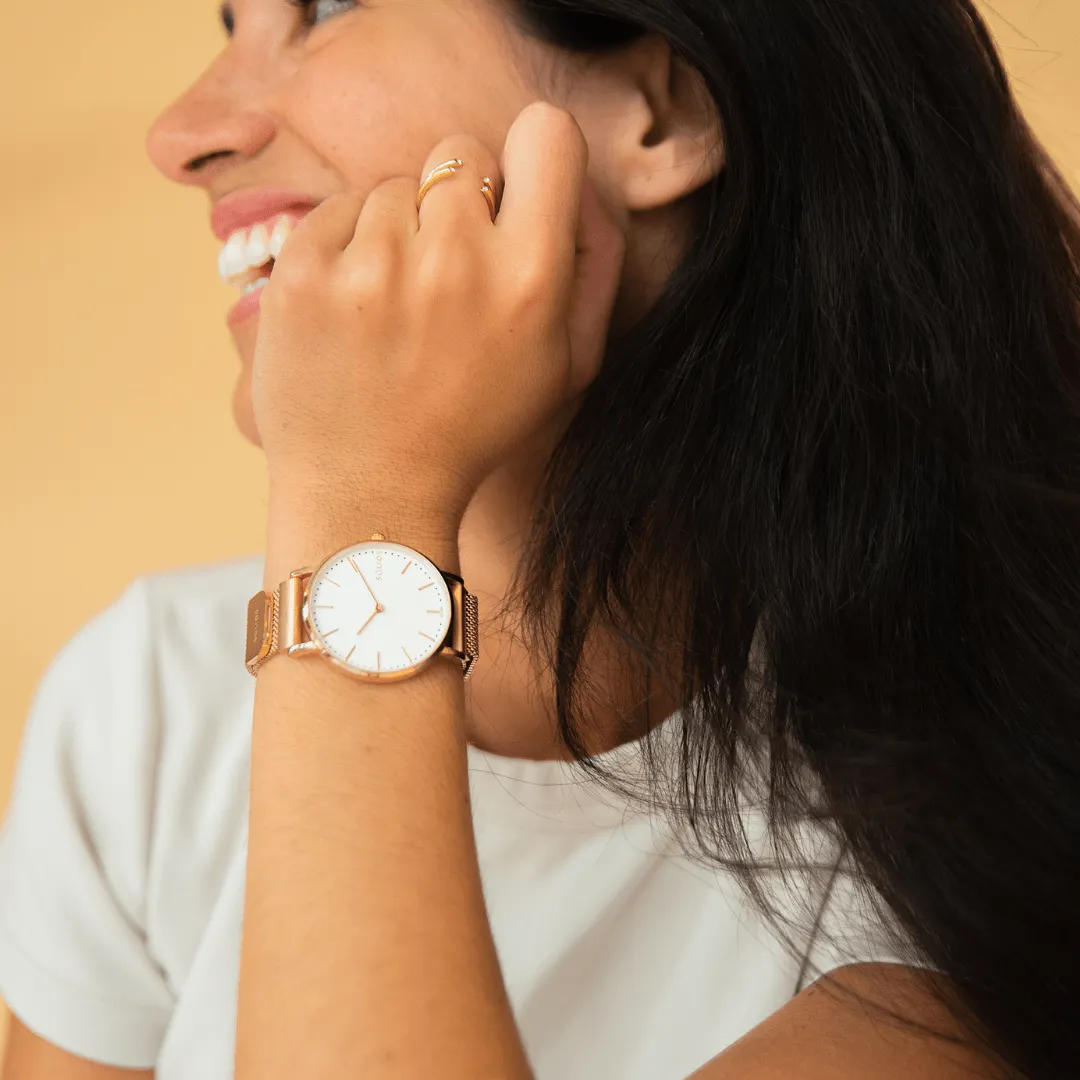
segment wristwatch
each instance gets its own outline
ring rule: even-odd
[[[469,678],[479,654],[477,602],[457,574],[441,570],[421,552],[375,533],[369,541],[357,543],[333,553],[317,566],[294,570],[275,592],[260,591],[250,599],[247,612],[246,666],[253,676],[276,653],[299,657],[319,655],[360,680],[390,682],[412,677],[441,657],[462,661],[464,680]]]

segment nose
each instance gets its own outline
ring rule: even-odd
[[[219,172],[255,155],[273,139],[277,124],[272,114],[264,108],[264,97],[251,79],[231,61],[226,50],[194,84],[160,114],[147,130],[145,146],[150,161],[165,177],[180,184],[207,187]]]

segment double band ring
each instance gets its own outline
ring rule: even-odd
[[[427,193],[437,182],[451,176],[464,165],[462,159],[452,159],[438,165],[428,174],[420,188],[417,196],[416,207],[418,212]],[[490,177],[483,177],[480,189],[488,203],[491,219],[494,224],[496,214],[495,195],[492,181]]]

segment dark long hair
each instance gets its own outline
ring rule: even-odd
[[[601,53],[655,31],[705,79],[722,123],[727,163],[716,180],[694,194],[699,227],[659,301],[617,341],[549,462],[514,594],[535,649],[544,649],[556,679],[559,732],[574,756],[585,759],[582,652],[594,623],[617,633],[651,679],[678,645],[678,699],[688,704],[671,787],[696,839],[757,889],[739,814],[740,747],[764,747],[766,807],[778,844],[807,813],[831,824],[855,875],[874,890],[924,963],[945,973],[940,999],[1006,1075],[1049,1080],[1075,1075],[1080,1052],[1076,885],[1080,880],[1080,383],[1080,205],[1021,115],[987,28],[970,0],[516,0],[511,9],[524,31],[573,53]]]

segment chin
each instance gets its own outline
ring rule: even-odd
[[[245,439],[257,447],[261,447],[261,442],[254,417],[251,399],[252,366],[255,350],[258,328],[258,320],[257,315],[235,326],[230,328],[239,361],[239,374],[234,388],[232,400],[232,411],[235,424]]]
[[[261,440],[255,422],[251,404],[250,389],[250,372],[248,368],[238,381],[234,390],[232,402],[232,409],[235,424],[245,439],[257,447],[261,447]]]

